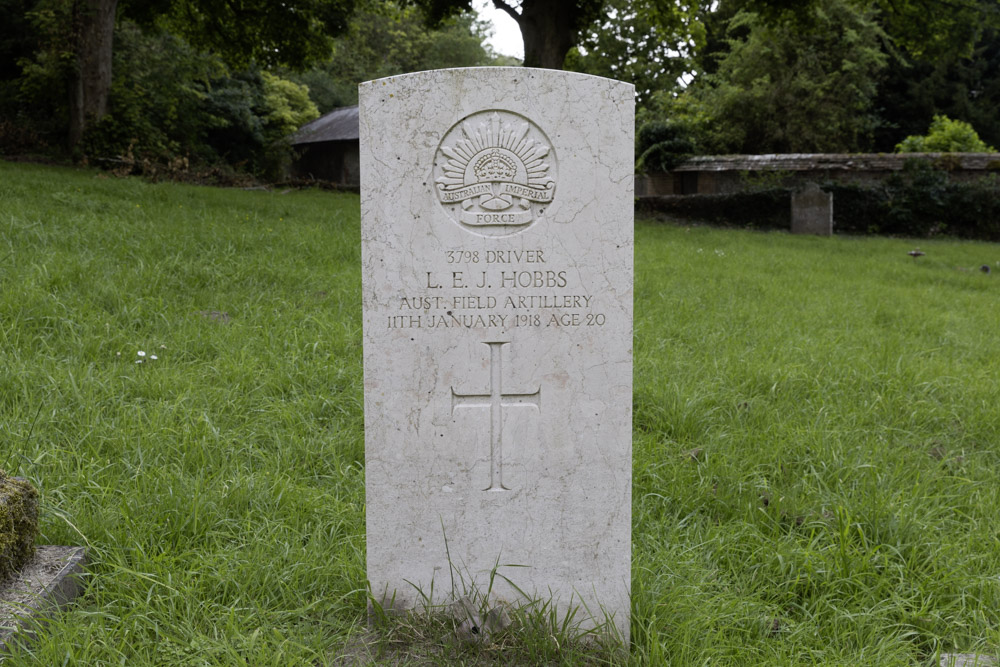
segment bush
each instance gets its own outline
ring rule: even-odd
[[[291,157],[291,149],[284,139],[301,124],[318,117],[318,110],[308,97],[308,90],[303,86],[257,70],[247,70],[214,82],[213,90],[206,96],[203,111],[211,125],[204,135],[204,142],[220,158],[229,164],[242,168],[255,175],[272,179],[280,177],[282,170]]]
[[[637,138],[637,152],[639,156],[636,167],[640,172],[651,173],[669,171],[688,158],[695,152],[695,146],[687,128],[671,121],[652,121],[640,126]]]
[[[824,189],[834,194],[835,229],[839,232],[924,237],[943,235],[969,239],[1000,241],[1000,180],[994,174],[971,182],[950,182],[946,172],[924,164],[917,163],[887,179],[882,187],[875,188],[844,184],[826,184]]]
[[[944,115],[934,115],[928,134],[924,136],[910,135],[896,146],[896,152],[901,153],[926,152],[997,152],[981,140],[975,130],[969,123],[957,120],[953,120]]]
[[[118,160],[127,156],[154,162],[166,162],[179,155],[210,162],[219,158],[204,146],[204,135],[208,127],[201,111],[212,81],[225,75],[226,70],[221,61],[198,52],[181,39],[165,32],[143,32],[133,23],[123,22],[116,31],[109,115],[88,127],[80,146],[82,153],[102,166],[110,166],[109,160]]]
[[[822,189],[834,194],[834,228],[837,233],[870,234],[924,238],[939,235],[996,242],[1000,241],[1000,176],[990,175],[971,182],[952,182],[946,171],[921,161],[907,163],[903,172],[890,176],[879,186],[837,183],[824,183]],[[790,190],[786,188],[769,188],[732,194],[653,197],[643,198],[637,205],[638,213],[659,214],[729,226],[786,229],[790,228]]]
[[[637,205],[637,212],[648,214],[661,214],[724,226],[767,229],[790,229],[790,190],[785,188],[771,189],[725,194],[649,197],[642,198]]]
[[[254,68],[232,73],[217,59],[197,51],[180,38],[165,32],[146,33],[126,21],[117,31],[110,114],[88,128],[80,147],[84,155],[98,164],[125,171],[169,173],[191,163],[200,167],[230,166],[263,178],[279,178],[292,153],[285,137],[320,114],[304,86]]]

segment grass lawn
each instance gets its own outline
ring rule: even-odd
[[[87,545],[91,562],[85,597],[50,623],[37,643],[10,656],[13,665],[325,665],[366,620],[358,197],[320,192],[246,192],[112,179],[94,172],[0,163],[0,468],[28,477],[42,490],[42,543]],[[632,664],[931,665],[937,652],[1000,650],[1000,246],[986,243],[809,237],[637,222],[636,239]],[[916,244],[928,254],[915,261],[905,254]]]

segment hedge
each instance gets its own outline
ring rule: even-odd
[[[1000,177],[992,174],[973,181],[961,182],[950,181],[947,171],[917,166],[889,177],[878,186],[822,182],[821,189],[834,194],[834,231],[842,233],[890,235],[924,238],[941,235],[977,240],[1000,241]],[[771,188],[732,194],[644,197],[637,202],[636,212],[654,216],[658,214],[721,225],[768,229],[788,229],[790,225],[790,188]]]

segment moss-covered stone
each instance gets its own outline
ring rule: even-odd
[[[23,479],[10,477],[0,469],[0,582],[4,581],[19,570],[33,555],[35,542],[38,531],[38,493],[32,485]]]

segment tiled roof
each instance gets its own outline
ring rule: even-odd
[[[939,166],[955,170],[1000,170],[1000,153],[912,153],[892,154],[783,154],[700,156],[691,158],[674,168],[675,172],[763,171],[811,171],[834,170],[857,171],[883,171],[902,170],[906,161],[915,159],[931,161]]]
[[[301,127],[291,138],[292,145],[296,145],[332,141],[359,140],[359,106],[355,106],[336,109]]]

